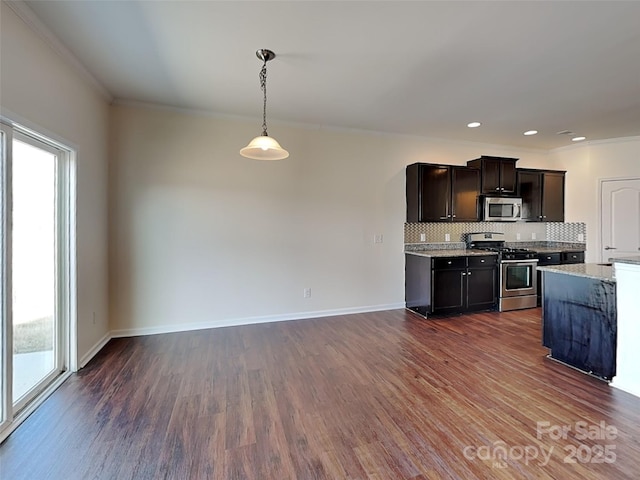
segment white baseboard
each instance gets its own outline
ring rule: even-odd
[[[626,392],[640,398],[640,384],[632,382],[622,382],[614,377],[613,381],[609,384],[613,387]]]
[[[262,316],[217,320],[209,322],[187,323],[173,324],[154,327],[149,327],[114,330],[110,332],[110,338],[150,335],[187,331],[254,324],[296,320],[362,313],[399,309],[405,309],[405,302],[399,303],[347,308],[295,313],[291,314]]]
[[[85,355],[81,358],[78,367],[83,368],[107,343],[112,337],[111,332],[107,332]]]

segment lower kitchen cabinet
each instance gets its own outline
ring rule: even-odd
[[[432,286],[431,309],[431,313],[441,314],[452,313],[463,310],[466,302],[465,295],[466,257],[443,257],[433,259],[431,267]]]
[[[410,254],[406,254],[406,268],[405,291],[406,307],[425,316],[432,314],[440,315],[480,310],[486,310],[495,308],[497,304],[497,257],[493,255],[479,256],[427,257]]]
[[[491,309],[496,306],[498,295],[498,273],[496,261],[496,256],[476,256],[472,257],[468,257],[467,286],[467,310],[480,310]]]

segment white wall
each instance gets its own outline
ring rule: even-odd
[[[567,222],[585,222],[587,226],[587,247],[586,262],[592,262],[602,261],[599,257],[600,247],[600,195],[599,186],[602,179],[633,177],[640,177],[640,137],[629,137],[558,149],[550,152],[549,159],[558,169],[567,169],[566,184],[566,195],[565,202]]]
[[[0,106],[4,115],[18,122],[22,121],[35,128],[72,144],[77,148],[77,277],[78,289],[77,312],[77,353],[80,360],[98,344],[108,332],[107,189],[108,103],[80,74],[56,53],[17,16],[4,2],[0,2],[0,42],[2,46],[0,69]]]
[[[270,124],[270,132],[292,154],[286,161],[263,162],[242,158],[238,152],[259,130],[259,121],[215,118],[173,111],[120,105],[112,109],[111,260],[111,328],[119,335],[328,314],[343,311],[401,307],[404,301],[403,225],[405,218],[405,165],[419,161],[461,164],[482,154],[520,157],[522,166],[546,166],[547,154],[476,144],[466,144],[418,138]],[[384,244],[373,244],[374,234],[383,234]],[[312,298],[303,298],[303,288],[311,288]]]

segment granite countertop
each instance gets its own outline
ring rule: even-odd
[[[541,266],[537,267],[538,270],[548,272],[558,273],[589,278],[600,280],[611,283],[615,283],[614,267],[593,263],[583,263],[581,264],[567,264],[563,265]]]
[[[640,265],[640,256],[634,256],[630,257],[626,257],[614,258],[610,260],[617,263]]]
[[[445,257],[468,256],[476,256],[497,255],[497,252],[491,252],[479,250],[469,249],[442,249],[440,250],[423,250],[411,251],[405,250],[405,253],[419,256],[428,257]]]

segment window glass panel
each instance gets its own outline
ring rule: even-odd
[[[55,199],[56,177],[56,156],[49,152],[18,140],[13,140],[12,183],[12,299],[13,343],[13,400],[14,404],[50,374],[55,369],[56,323],[56,203]]]

